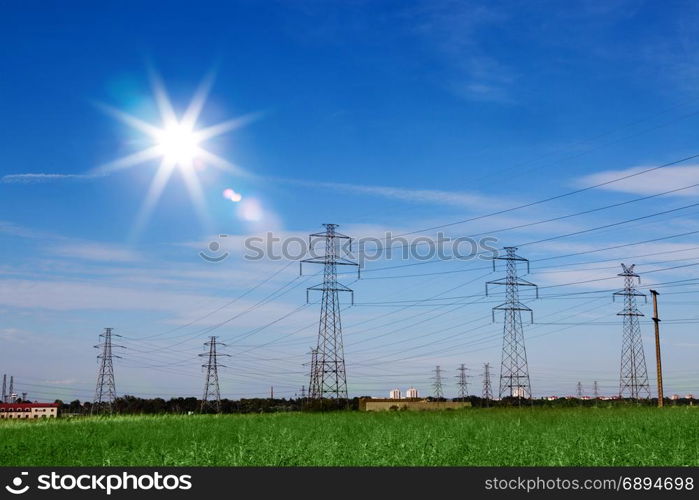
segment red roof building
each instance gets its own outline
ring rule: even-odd
[[[59,403],[0,403],[0,418],[5,419],[28,419],[51,418],[56,418],[58,415]]]

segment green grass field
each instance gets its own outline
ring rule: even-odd
[[[377,414],[353,412],[256,414],[252,415],[134,416],[64,419],[30,422],[0,421],[0,464],[20,466],[39,465],[63,466],[76,465],[134,465],[167,466],[187,465],[284,466],[505,465],[699,465],[699,409],[695,407],[659,409],[650,408],[508,409],[478,409],[424,413],[390,412]]]

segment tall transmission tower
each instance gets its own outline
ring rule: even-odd
[[[322,295],[316,355],[316,370],[310,370],[316,378],[309,389],[313,399],[333,398],[339,401],[348,398],[340,309],[339,292],[349,292],[354,303],[353,291],[337,281],[337,265],[357,266],[359,278],[359,265],[343,256],[342,242],[347,241],[351,252],[351,238],[336,231],[337,224],[323,224],[325,232],[310,234],[309,239],[309,248],[313,251],[313,238],[323,238],[325,245],[324,255],[302,260],[300,264],[300,273],[302,274],[302,263],[324,264],[323,283],[307,288],[307,303],[310,291],[321,291]]]
[[[636,290],[636,278],[640,284],[640,276],[634,272],[635,265],[628,266],[622,263],[622,273],[617,275],[624,278],[624,289],[614,293],[614,298],[622,295],[624,302],[624,309],[616,314],[623,317],[623,336],[620,369],[620,386],[619,393],[620,397],[629,397],[633,399],[650,398],[650,393],[645,356],[640,332],[639,317],[644,316],[637,308],[637,297],[643,297],[647,300],[646,295]]]
[[[595,380],[593,383],[593,395],[594,399],[598,399],[599,397],[599,393],[598,382]]]
[[[433,387],[434,397],[438,399],[443,398],[443,392],[442,375],[441,377],[442,372],[441,368],[438,364],[434,371],[435,374],[433,378]]]
[[[577,383],[576,390],[576,394],[577,398],[582,398],[583,394],[583,389],[582,384],[579,380]]]
[[[111,342],[113,337],[119,337],[121,336],[113,333],[113,328],[105,328],[103,333],[99,335],[100,342],[93,347],[101,350],[97,357],[99,361],[99,368],[97,378],[96,389],[93,404],[91,408],[91,414],[96,410],[101,411],[105,405],[110,413],[113,411],[113,405],[114,401],[117,397],[116,392],[113,362],[113,358],[121,358],[112,352],[113,348],[123,348],[123,346],[115,345]]]
[[[458,372],[457,377],[456,375],[457,380],[458,394],[460,399],[466,399],[469,395],[468,384],[468,380],[467,369],[464,364],[461,364],[457,370]]]
[[[486,283],[486,297],[488,293],[488,285],[505,285],[506,302],[493,308],[493,321],[495,321],[495,311],[504,311],[503,343],[499,393],[499,398],[510,397],[515,397],[519,400],[526,398],[531,398],[531,388],[521,315],[522,311],[530,313],[533,323],[533,311],[519,301],[519,286],[534,286],[538,299],[538,287],[530,282],[517,277],[517,262],[525,262],[529,274],[529,261],[516,254],[517,247],[505,247],[506,256],[493,257],[493,270],[495,270],[497,260],[502,260],[506,262],[506,274],[505,278]]]
[[[487,401],[493,400],[492,384],[491,379],[490,364],[486,362],[484,366],[483,381],[483,388],[482,397]]]
[[[14,392],[14,387],[13,376],[10,377],[9,392],[9,401],[12,403],[14,403],[16,398]]]
[[[217,347],[221,346],[225,347],[225,344],[218,342],[216,336],[211,336],[209,341],[205,342],[203,346],[208,347],[207,352],[198,354],[201,357],[207,357],[207,362],[201,366],[206,369],[206,376],[200,412],[204,413],[208,409],[213,409],[216,413],[220,413],[221,409],[218,367],[226,367],[218,362],[218,358],[224,356],[231,356],[228,354],[224,354],[217,352]]]

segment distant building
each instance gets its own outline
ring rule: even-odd
[[[401,399],[401,393],[400,389],[394,389],[389,392],[389,398],[393,400],[397,400]]]
[[[408,399],[416,399],[419,397],[418,390],[413,387],[409,387],[411,388],[407,389],[405,397]]]
[[[5,419],[29,419],[50,418],[54,418],[58,416],[58,410],[59,404],[55,403],[0,403],[0,418]]]
[[[680,399],[680,395],[678,394],[673,394],[670,399],[675,401]]]
[[[690,399],[690,400],[694,399],[694,395],[690,393],[685,396],[686,399]]]
[[[526,392],[524,387],[513,387],[511,392],[512,396],[512,397],[519,398],[525,398],[526,396]]]

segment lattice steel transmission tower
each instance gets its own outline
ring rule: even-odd
[[[300,264],[300,273],[302,274],[302,263],[324,264],[323,283],[307,288],[307,303],[310,291],[322,291],[316,358],[316,370],[311,369],[311,375],[315,374],[315,383],[311,383],[309,390],[313,399],[333,398],[339,401],[348,398],[340,309],[339,292],[349,292],[354,303],[353,291],[337,281],[337,265],[357,266],[359,278],[359,265],[342,255],[347,253],[340,247],[343,242],[347,243],[351,253],[351,238],[336,231],[337,224],[323,224],[325,232],[310,234],[309,239],[309,249],[313,250],[313,238],[323,238],[325,245],[324,255],[302,260]]]
[[[614,298],[621,295],[624,300],[624,309],[616,315],[623,316],[623,335],[620,370],[620,388],[619,393],[620,397],[629,397],[633,399],[650,398],[650,392],[645,357],[638,318],[644,316],[637,308],[636,297],[643,297],[647,301],[646,295],[636,290],[636,278],[640,284],[640,276],[634,272],[635,265],[628,266],[622,263],[622,273],[617,275],[624,278],[624,289],[614,293]]]
[[[468,370],[464,364],[461,364],[457,370],[458,372],[457,377],[458,397],[463,400],[469,396],[468,383],[468,377],[467,372]]]
[[[531,388],[521,315],[522,311],[530,313],[533,323],[533,311],[519,301],[519,286],[534,286],[538,298],[538,286],[518,277],[517,268],[518,261],[525,263],[529,274],[529,261],[516,254],[517,247],[505,247],[506,256],[493,257],[493,270],[495,270],[497,260],[502,260],[506,262],[506,274],[504,278],[486,283],[486,297],[488,293],[488,285],[505,285],[506,302],[493,308],[492,313],[495,322],[495,311],[504,311],[503,342],[499,394],[499,398],[514,397],[520,400],[524,398],[531,398]]]
[[[483,389],[482,396],[486,401],[493,400],[492,384],[491,379],[490,364],[486,362],[484,366],[483,381]]]
[[[320,398],[320,385],[319,387],[320,376],[318,370],[318,348],[311,348],[310,355],[311,353],[310,370],[309,385],[308,394],[308,398],[312,400]]]
[[[112,337],[122,337],[113,333],[113,328],[105,328],[103,333],[99,335],[101,341],[93,347],[101,350],[97,357],[99,361],[99,367],[97,379],[96,388],[93,404],[91,408],[91,414],[96,410],[101,411],[105,405],[110,413],[113,411],[113,403],[117,396],[116,394],[113,362],[113,358],[120,358],[120,356],[113,354],[113,348],[125,348],[122,346],[113,344]]]
[[[582,383],[579,381],[578,380],[576,387],[576,394],[577,398],[582,398],[583,394],[583,390]]]
[[[598,399],[599,397],[599,393],[598,382],[595,380],[593,383],[593,395],[594,399]]]
[[[205,342],[204,346],[209,348],[207,352],[198,354],[201,357],[207,357],[207,362],[201,366],[206,369],[206,375],[204,389],[200,410],[203,414],[207,409],[212,409],[219,414],[221,410],[219,377],[218,374],[218,367],[226,367],[218,362],[218,358],[225,356],[230,357],[230,354],[222,354],[217,351],[217,347],[227,345],[217,341],[217,336],[211,336],[209,341]]]
[[[433,381],[433,392],[435,398],[439,399],[443,398],[443,386],[441,373],[442,373],[441,366],[437,365],[434,371],[435,375],[432,377]]]

